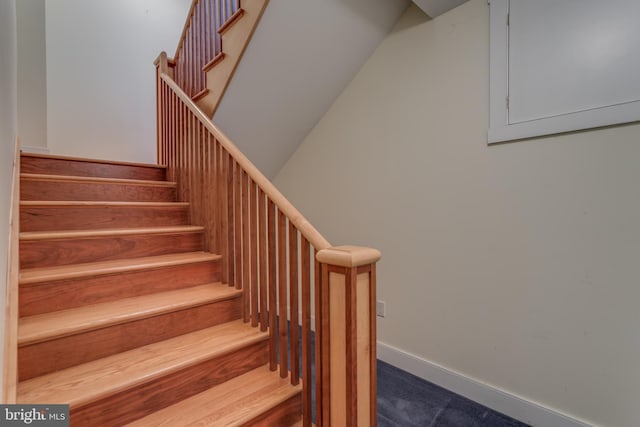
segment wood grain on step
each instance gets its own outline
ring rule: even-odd
[[[197,263],[187,263],[158,268],[138,270],[115,274],[81,277],[63,280],[34,283],[20,287],[20,316],[26,316],[105,302],[131,297],[215,282],[220,281],[220,267],[219,262],[199,262]]]
[[[49,155],[29,154],[23,153],[21,157],[21,171],[25,173],[71,175],[80,176],[107,177],[129,179],[160,180],[165,180],[165,167],[156,165],[122,162],[115,162]]]
[[[60,177],[52,175],[22,174],[21,179],[20,197],[22,201],[32,200],[71,201],[75,200],[94,201],[138,201],[142,202],[155,201],[175,201],[176,193],[176,184],[160,181],[149,181],[96,178],[82,179],[75,177]]]
[[[20,205],[20,226],[22,231],[78,230],[115,228],[187,225],[189,204],[176,202],[50,202],[22,201]]]
[[[239,297],[183,309],[112,326],[19,347],[18,351],[19,365],[19,379],[24,380],[88,362],[191,332],[239,319],[241,311]]]
[[[26,269],[20,272],[20,285],[23,286],[37,283],[68,279],[130,272],[140,270],[145,270],[184,264],[218,261],[220,259],[219,255],[203,252],[190,252],[188,253],[183,253],[163,255],[123,260],[102,261],[80,264],[76,264],[69,266],[60,266]]]
[[[194,425],[218,425],[222,426],[259,425],[292,425],[300,416],[300,387],[291,385],[288,379],[281,379],[277,372],[270,371],[267,364],[227,382],[196,395],[127,425],[127,427],[166,427]],[[286,408],[287,414],[283,418],[279,411]],[[290,407],[292,398],[294,405]]]
[[[246,346],[264,342],[267,335],[238,320],[187,334],[57,372],[20,382],[18,389],[18,401],[24,403],[46,402],[53,403],[67,403],[74,407],[79,407],[131,388],[196,365],[216,357],[231,353]]]
[[[18,345],[23,346],[118,324],[146,318],[169,312],[223,300],[238,298],[242,293],[226,285],[218,283],[203,285],[182,289],[123,299],[115,301],[21,318],[19,322],[19,330]]]
[[[22,233],[20,243],[20,267],[24,269],[93,262],[100,260],[111,260],[162,255],[183,252],[203,251],[203,229],[199,227],[173,227],[164,230],[160,228],[156,231],[141,231],[137,233],[77,233],[74,237],[72,233]],[[34,238],[39,234],[42,238]],[[24,235],[30,235],[27,239]]]
[[[183,399],[188,398],[211,387],[215,386],[253,369],[265,363],[267,359],[267,344],[265,340],[239,349],[235,352],[226,354],[127,391],[77,409],[71,409],[71,425],[89,425],[99,419],[99,426],[111,426],[116,427],[143,417]]]

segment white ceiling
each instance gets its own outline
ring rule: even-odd
[[[231,83],[214,116],[214,121],[267,177],[272,178],[277,173],[393,26],[397,19],[409,4],[408,0],[274,0],[269,3]]]

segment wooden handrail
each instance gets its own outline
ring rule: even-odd
[[[171,78],[168,74],[160,71],[160,76],[165,83],[171,88],[184,104],[215,137],[233,158],[278,208],[296,227],[309,242],[318,250],[326,249],[332,246],[313,226],[260,171],[230,140],[199,108],[191,99]],[[160,54],[166,56],[166,52]]]
[[[190,203],[191,223],[204,226],[206,249],[221,256],[220,281],[242,290],[242,318],[244,322],[269,333],[269,367],[294,385],[302,383],[302,426],[312,426],[312,388],[316,390],[316,425],[326,427],[332,425],[375,426],[376,412],[376,264],[381,254],[375,249],[350,246],[331,247],[329,243],[205,114],[171,77],[167,56],[163,51],[157,61],[158,121],[158,162],[166,165],[169,179],[177,182],[178,200]],[[315,312],[315,368],[312,368],[312,316]],[[310,303],[313,294],[316,304]]]

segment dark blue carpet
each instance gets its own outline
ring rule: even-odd
[[[378,382],[377,399],[378,409],[378,427],[405,426],[438,427],[526,427],[527,425],[424,380],[384,362],[378,360],[377,364]]]
[[[379,427],[510,427],[530,427],[525,424],[422,379],[384,362],[377,360],[377,382],[378,386],[377,395],[378,414],[377,421]],[[315,384],[315,359],[313,350],[315,343],[315,334],[311,334],[312,357],[312,377],[311,382]],[[315,386],[312,390],[313,408],[313,418],[315,422]],[[301,355],[301,342],[298,347]],[[298,336],[302,337],[300,328]]]

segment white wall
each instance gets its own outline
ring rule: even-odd
[[[613,427],[636,427],[640,419],[640,314],[639,304],[640,204],[640,124],[635,124],[491,146],[487,146],[489,59],[488,6],[486,0],[473,0],[431,21],[412,5],[274,180],[281,190],[333,244],[357,244],[378,247],[384,255],[379,265],[378,299],[386,301],[387,317],[378,321],[379,340],[459,373],[592,424]]]
[[[187,0],[58,0],[46,2],[48,141],[50,150],[55,154],[144,162],[155,162],[156,139],[155,94],[155,69],[152,62],[163,49],[172,55],[177,45],[191,1]]]
[[[21,0],[16,3],[18,52],[18,126],[22,146],[46,148],[47,129],[46,74],[46,45],[45,0]]]
[[[17,42],[16,29],[16,0],[0,0],[0,285],[0,343],[4,342],[5,324],[4,326],[7,279],[7,266],[10,204],[15,140],[17,133]],[[3,366],[3,358],[4,352],[0,350],[0,366]]]
[[[269,179],[276,174],[386,35],[408,4],[407,0],[276,0],[269,3],[214,117],[214,121]]]

